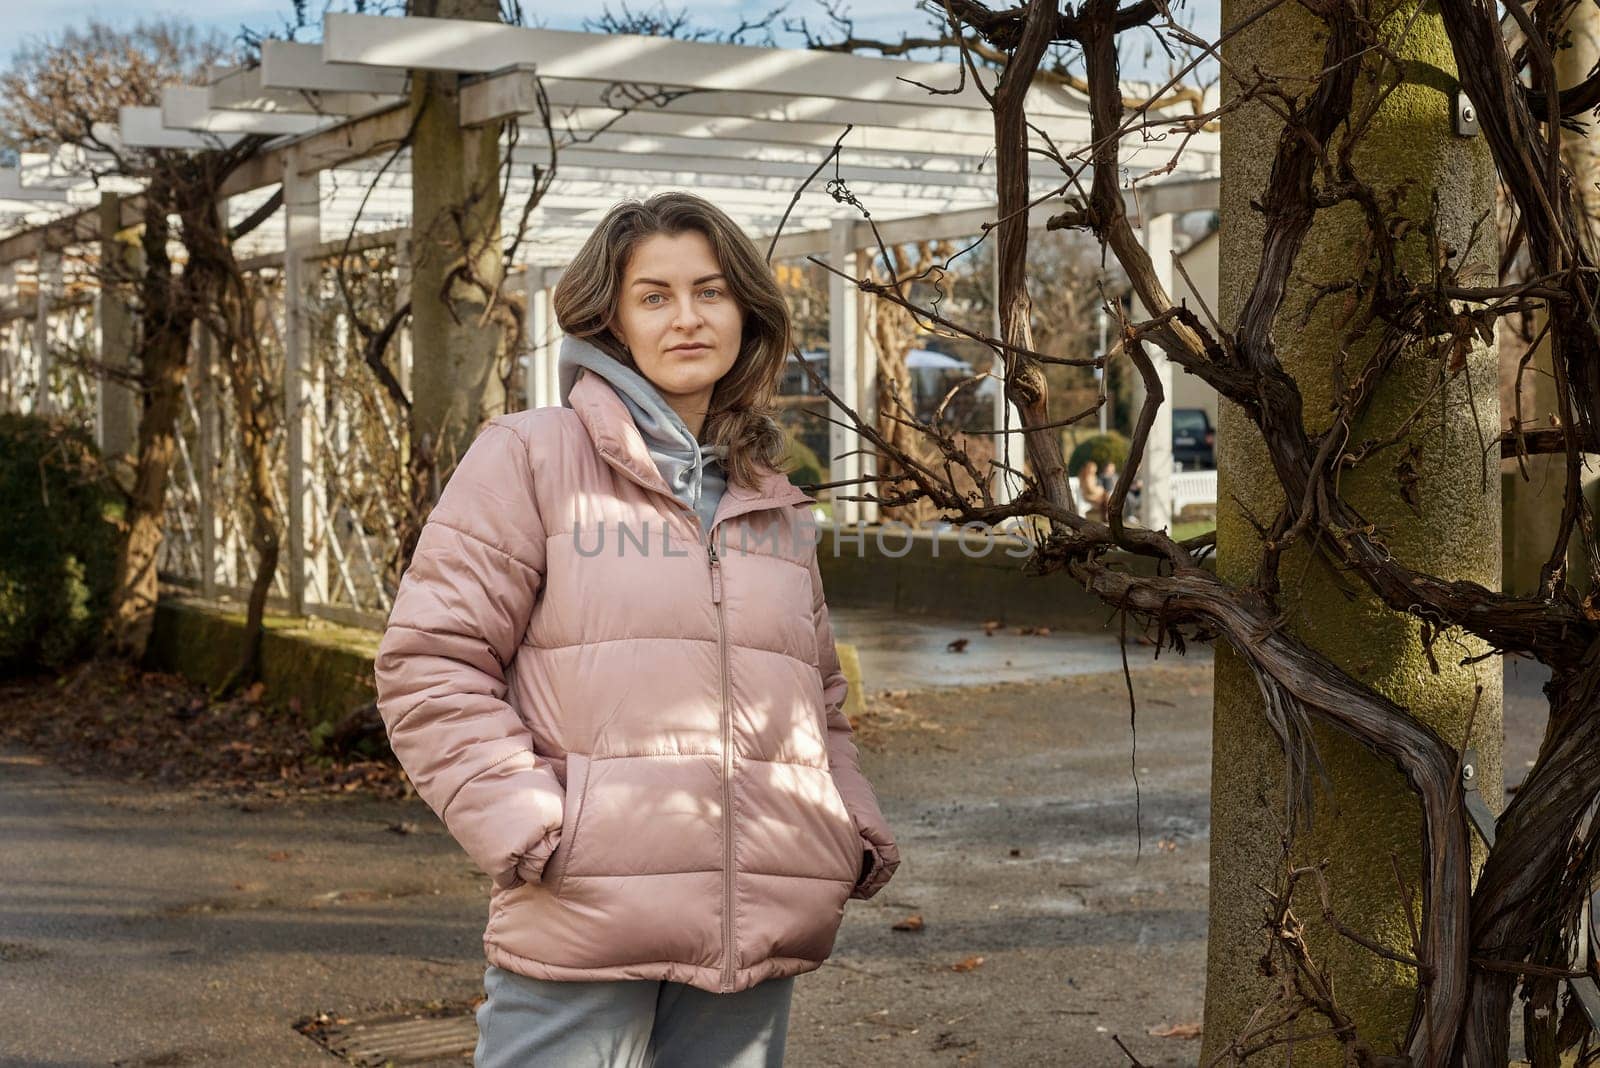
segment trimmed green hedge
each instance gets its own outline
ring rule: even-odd
[[[1085,464],[1092,459],[1102,470],[1108,461],[1116,463],[1120,468],[1125,466],[1129,451],[1129,440],[1119,433],[1113,431],[1083,439],[1073,450],[1068,461],[1068,472],[1070,476],[1076,478]]]
[[[0,675],[58,670],[91,652],[110,601],[118,536],[115,520],[122,506],[114,486],[108,483],[96,446],[85,430],[57,419],[0,412]]]

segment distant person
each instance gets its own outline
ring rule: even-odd
[[[766,1068],[783,1062],[794,976],[818,969],[831,954],[847,900],[873,897],[896,871],[900,857],[841,710],[849,688],[835,649],[807,498],[778,469],[784,439],[770,402],[792,344],[789,311],[762,253],[724,212],[695,194],[670,192],[611,208],[564,272],[552,300],[564,338],[558,362],[561,404],[493,418],[465,453],[428,520],[400,585],[376,659],[377,702],[394,752],[421,796],[492,883],[484,945],[488,961],[474,1068],[694,1065]]]
[[[1078,485],[1079,496],[1086,516],[1105,518],[1105,508],[1109,495],[1101,483],[1098,472],[1098,465],[1094,460],[1086,461],[1080,471]]]
[[[1118,469],[1115,460],[1108,460],[1099,473],[1099,483],[1108,495],[1114,492],[1118,476]]]

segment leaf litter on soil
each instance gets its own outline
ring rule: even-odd
[[[0,742],[28,749],[69,770],[194,790],[204,794],[272,799],[309,795],[347,794],[359,790],[391,800],[415,795],[403,771],[386,751],[382,757],[319,752],[307,723],[291,709],[272,709],[259,683],[230,700],[212,701],[206,687],[172,674],[144,671],[117,661],[97,661],[63,675],[6,680],[0,687]]]

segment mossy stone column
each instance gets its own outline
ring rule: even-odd
[[[1224,646],[1216,659],[1208,961],[1202,1064],[1227,1047],[1274,991],[1259,965],[1268,947],[1268,904],[1259,886],[1276,887],[1283,876],[1284,785],[1282,756],[1263,715],[1258,687],[1238,656]],[[1496,356],[1476,345],[1468,357],[1469,372],[1428,402],[1409,439],[1341,477],[1339,487],[1400,561],[1442,575],[1497,586],[1501,562],[1498,463],[1482,447],[1498,430]],[[1455,135],[1452,121],[1453,57],[1434,6],[1380,3],[1373,11],[1406,66],[1404,83],[1387,98],[1354,156],[1355,169],[1385,203],[1394,194],[1413,223],[1401,249],[1401,267],[1420,282],[1431,276],[1422,225],[1437,195],[1439,236],[1466,262],[1469,283],[1495,284],[1497,251],[1492,216],[1496,178],[1484,139]],[[1288,627],[1368,685],[1411,710],[1456,746],[1470,739],[1481,755],[1480,787],[1497,808],[1502,787],[1499,661],[1459,665],[1484,646],[1453,630],[1434,643],[1439,672],[1432,671],[1414,618],[1389,611],[1353,577],[1335,573],[1300,544],[1287,553],[1280,570]],[[1292,857],[1298,864],[1325,860],[1337,918],[1368,937],[1409,955],[1412,942],[1390,855],[1413,891],[1419,885],[1420,807],[1396,768],[1343,737],[1321,728],[1315,733],[1334,788],[1317,799],[1314,830],[1298,839]],[[1341,292],[1322,299],[1304,327],[1300,323],[1315,285],[1355,277],[1364,265],[1365,223],[1353,204],[1320,212],[1299,259],[1274,331],[1279,355],[1305,395],[1305,417],[1315,432],[1328,424],[1342,327],[1353,311]],[[1223,322],[1235,322],[1258,266],[1266,223],[1250,201],[1262,197],[1282,126],[1269,108],[1255,102],[1223,118],[1219,304]],[[1374,1050],[1388,1054],[1406,1036],[1416,979],[1413,971],[1342,938],[1323,925],[1314,883],[1305,881],[1295,899],[1316,960],[1331,971],[1339,1004]],[[1225,402],[1220,413],[1218,567],[1229,582],[1248,583],[1260,558],[1259,538],[1248,517],[1268,521],[1282,503],[1260,435],[1238,407]],[[1261,69],[1302,95],[1323,64],[1326,28],[1299,5],[1283,5],[1226,44],[1224,74]],[[1391,433],[1415,409],[1436,377],[1437,360],[1419,345],[1389,378],[1352,442]],[[1295,1065],[1342,1065],[1338,1044],[1321,1040],[1295,1043]],[[1224,0],[1222,25],[1236,26],[1269,5],[1262,0]],[[1306,1014],[1293,1026],[1300,1035],[1327,1031],[1327,1022]],[[1370,349],[1370,341],[1344,356],[1351,376]],[[1364,78],[1358,82],[1355,114],[1376,89]],[[1405,485],[1414,485],[1414,507],[1401,496]],[[1480,219],[1477,243],[1468,251],[1469,234]],[[1474,686],[1484,690],[1474,716]]]
[[[484,314],[487,289],[498,289],[503,266],[500,242],[500,122],[466,130],[460,126],[458,101],[459,75],[453,72],[412,72],[412,106],[418,113],[411,152],[413,195],[411,286],[412,299],[411,442],[414,451],[426,441],[437,457],[441,477],[453,469],[483,421],[506,410],[507,395],[499,373],[506,340],[500,324]],[[498,21],[498,0],[408,0],[408,15]],[[460,278],[462,266],[483,284],[469,284]]]

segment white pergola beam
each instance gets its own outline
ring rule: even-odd
[[[918,130],[935,135],[956,135],[993,138],[993,119],[987,112],[941,108],[936,97],[912,104],[760,92],[706,91],[622,81],[614,77],[591,79],[545,79],[545,85],[552,107],[564,109],[598,108],[615,111],[626,110],[639,114],[666,114],[788,123],[809,122],[833,126],[837,132],[847,124],[873,129]],[[1060,143],[1075,143],[1086,138],[1090,120],[1085,113],[1039,122]]]
[[[16,168],[0,168],[0,200],[15,202],[44,203],[54,203],[63,204],[69,202],[69,193],[65,189],[24,185],[20,171]]]
[[[240,110],[276,113],[351,116],[359,115],[394,102],[396,94],[365,92],[347,92],[267,88],[261,85],[261,71],[259,67],[234,71],[213,82],[208,88],[210,108],[218,110]],[[320,49],[314,45],[307,45],[316,58],[320,63]],[[383,75],[393,74],[384,70]]]
[[[582,138],[573,144],[561,146],[563,155],[572,150],[609,152],[628,157],[662,156],[688,158],[699,157],[796,164],[804,167],[807,175],[826,159],[829,151],[818,146],[777,145],[743,141],[727,141],[607,131]],[[836,168],[847,177],[867,171],[905,175],[904,181],[947,184],[940,179],[982,176],[987,186],[993,186],[992,166],[986,168],[981,158],[924,153],[906,154],[855,148],[841,152]],[[831,162],[819,178],[832,177],[836,166]]]
[[[324,62],[323,46],[270,40],[263,42],[258,84],[264,89],[305,90],[324,92],[364,93],[397,96],[406,93],[407,74],[404,69],[396,70],[390,65],[374,67],[354,63],[332,64]]]
[[[330,64],[353,63],[379,67],[487,73],[520,64],[535,64],[542,77],[632,82],[710,90],[756,92],[921,105],[988,112],[989,106],[976,82],[979,77],[993,80],[991,72],[963,72],[959,63],[908,62],[805,49],[788,49],[678,40],[657,37],[530,28],[470,20],[389,17],[330,13],[323,18],[322,58]],[[1040,84],[1029,90],[1029,116],[1084,116],[1084,99],[1059,87]],[[935,96],[914,82],[944,90],[957,90]]]
[[[119,110],[118,138],[124,146],[131,148],[164,149],[205,149],[225,147],[237,142],[243,135],[231,133],[203,133],[165,128],[160,107],[123,106]]]
[[[992,157],[994,149],[992,136],[957,134],[937,135],[927,131],[856,127],[847,132],[844,125],[688,115],[663,112],[647,107],[632,111],[597,108],[570,109],[553,115],[551,124],[557,135],[580,136],[589,131],[707,141],[750,143],[766,146],[829,149],[838,142],[846,154],[861,151],[910,154],[948,159]],[[543,122],[535,115],[528,115],[523,122],[524,141],[543,134]]]
[[[26,187],[72,188],[91,182],[90,176],[98,168],[110,168],[115,162],[109,154],[101,152],[88,152],[76,145],[62,144],[44,152],[21,152],[18,157],[19,178]],[[133,180],[108,174],[100,179],[102,187],[107,181],[119,181],[125,184]],[[106,124],[96,124],[104,129]]]
[[[257,112],[238,110],[212,110],[210,103],[210,93],[207,87],[175,86],[162,89],[160,112],[164,128],[208,133],[255,134],[273,136],[302,134],[329,123],[330,119],[314,115]]]
[[[815,170],[817,161],[790,161],[755,158],[644,152],[607,151],[603,142],[601,148],[573,147],[560,150],[559,159],[561,166],[606,167],[637,171],[711,175],[719,174],[775,178],[793,181],[805,180]],[[991,190],[995,184],[992,175],[984,173],[954,173],[938,171],[872,167],[844,164],[840,171],[847,182],[930,187],[948,187]],[[545,163],[549,153],[533,147],[519,147],[513,154],[514,164]],[[1036,194],[1048,192],[1054,184],[1034,182]],[[817,176],[821,183],[832,176],[831,164],[826,174]]]
[[[1136,220],[1142,216],[1178,215],[1193,211],[1216,209],[1220,200],[1220,178],[1204,177],[1148,184],[1124,192],[1124,207]],[[980,207],[877,221],[877,232],[885,243],[893,244],[917,240],[935,240],[974,236],[983,232],[984,225],[994,223],[998,208],[992,202]],[[830,244],[827,231],[790,231],[780,237],[773,258],[790,258],[826,253]],[[1029,215],[1029,228],[1043,230],[1050,217],[1061,213],[1065,205],[1059,199],[1035,205]],[[875,241],[872,228],[864,222],[857,222],[854,237],[858,247],[870,247]]]
[[[459,89],[458,104],[459,124],[464,127],[475,127],[502,120],[516,118],[522,115],[536,115],[540,112],[539,93],[539,77],[530,64],[519,64],[464,82]]]

